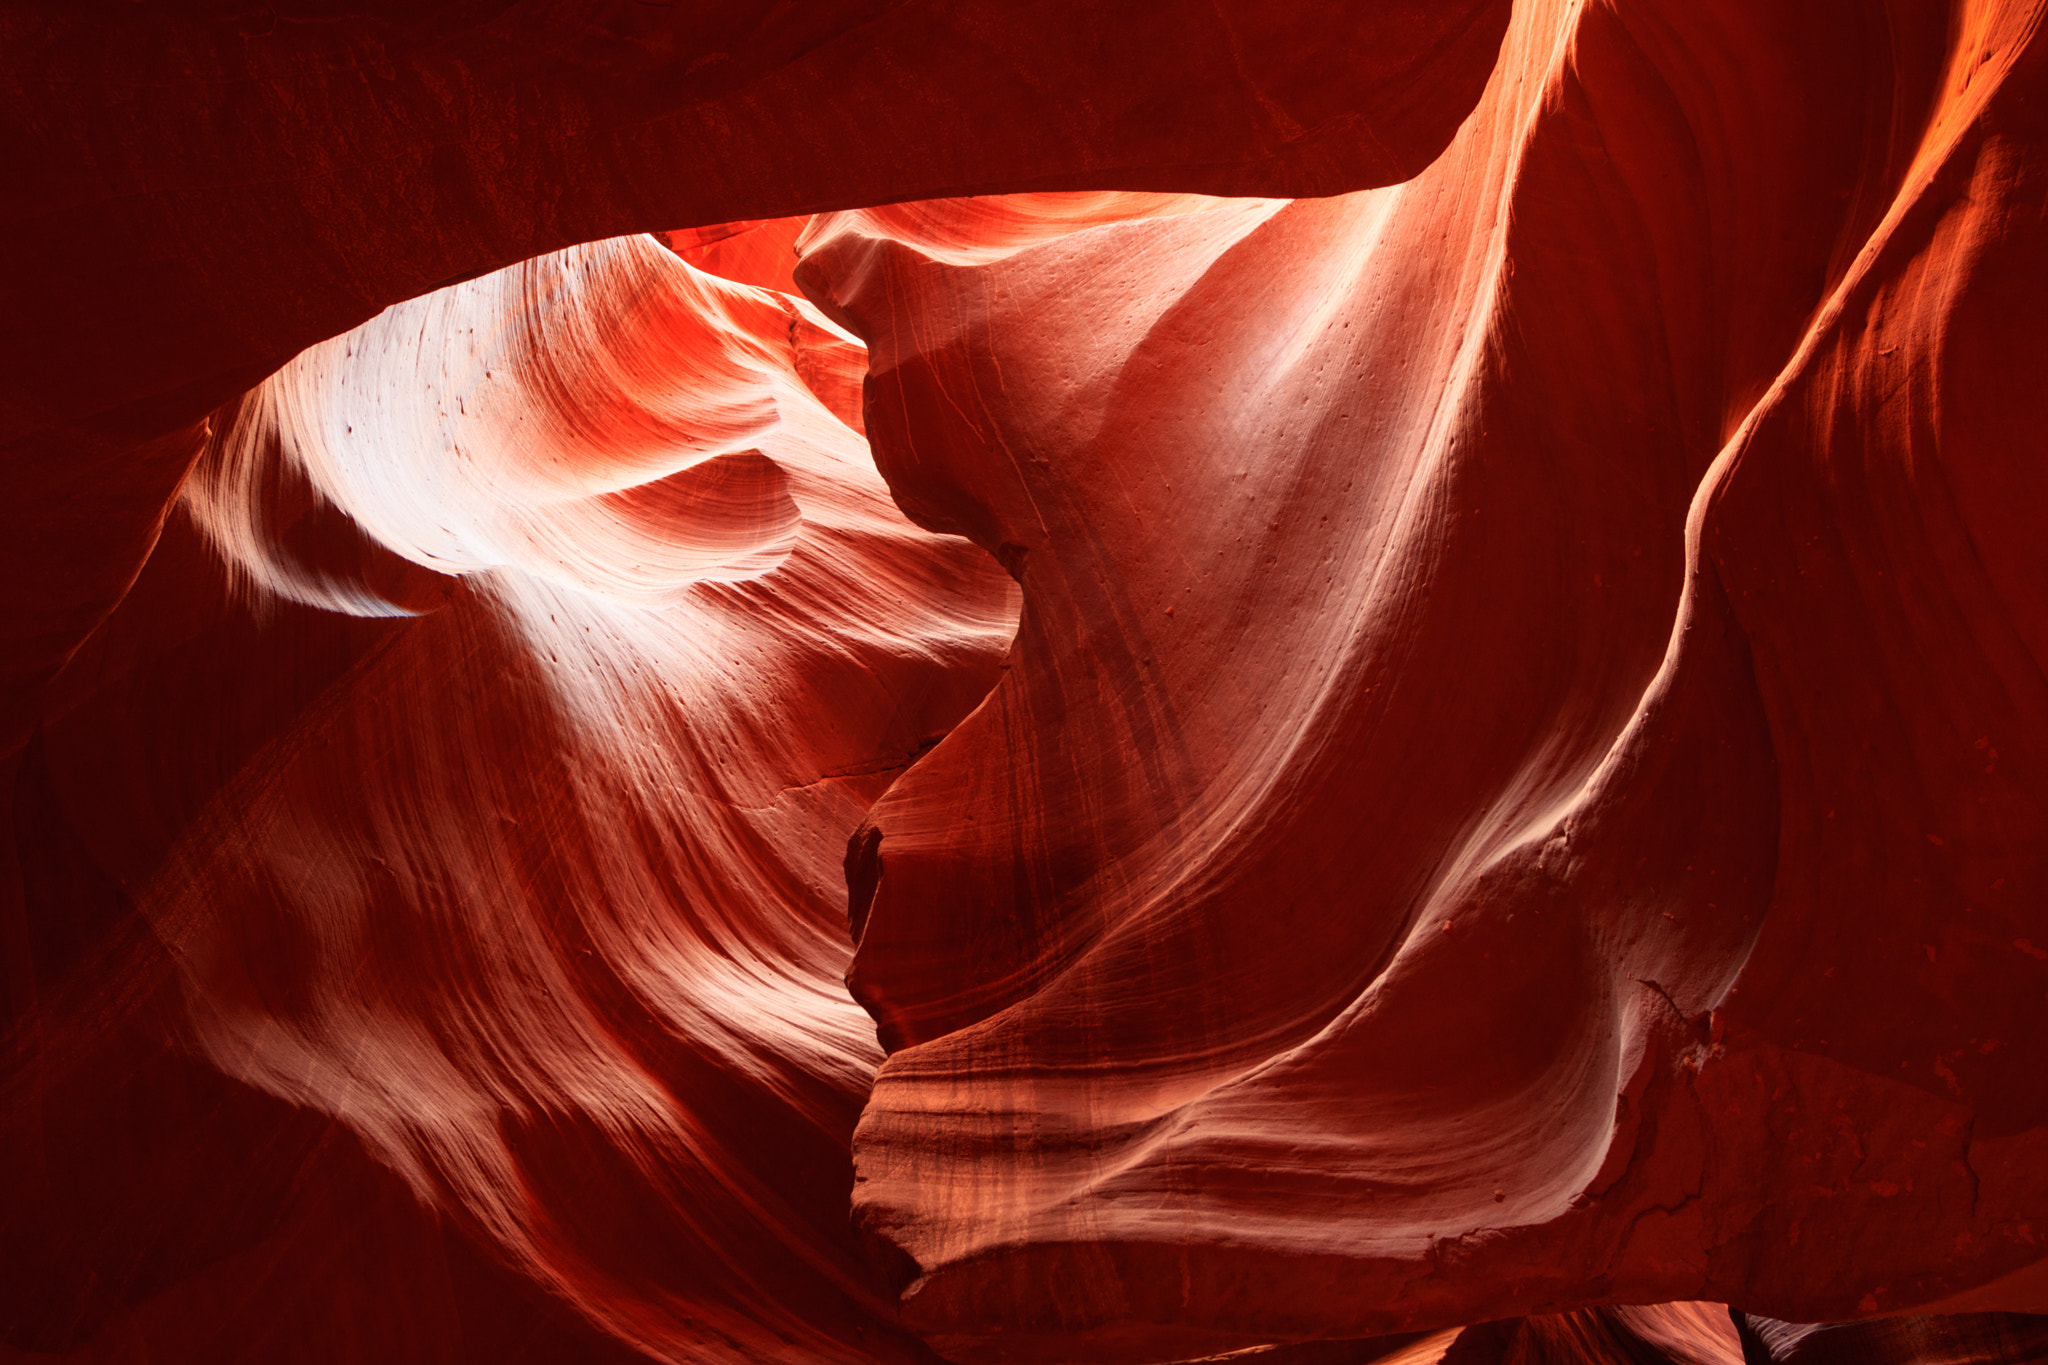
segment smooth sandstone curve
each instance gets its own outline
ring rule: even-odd
[[[983,233],[981,203],[826,216],[810,231],[798,280],[870,344],[869,431],[899,501],[924,524],[969,535],[1005,562],[1026,591],[1015,661],[989,702],[883,797],[850,854],[856,990],[891,1049],[855,1140],[862,1225],[901,1255],[907,1319],[949,1356],[996,1360],[1160,1360],[1294,1336],[1358,1336],[1580,1303],[1708,1297],[1807,1322],[1924,1304],[2040,1259],[2041,882],[2042,560],[2020,509],[2039,506],[2024,303],[2039,276],[2040,14],[2034,5],[1830,5],[1794,14],[1762,4],[1523,5],[1488,93],[1447,154],[1410,185],[1319,202],[1226,203],[963,255],[949,241]]]

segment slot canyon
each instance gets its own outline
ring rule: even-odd
[[[2048,0],[0,0],[7,296],[0,384],[0,1171],[0,1365],[1184,1365],[2009,1365],[2048,1357]]]

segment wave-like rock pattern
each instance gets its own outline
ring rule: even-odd
[[[78,1028],[120,990],[176,997],[190,1051],[252,1090],[331,1118],[490,1254],[633,1346],[665,1360],[923,1360],[847,1228],[848,1138],[880,1051],[844,986],[843,837],[890,778],[979,701],[1010,641],[1015,588],[973,547],[913,529],[892,506],[852,426],[862,350],[799,300],[699,273],[644,236],[577,248],[403,305],[301,356],[223,414],[146,580],[76,664],[40,744],[58,805],[90,853],[139,903],[154,937],[54,1027]]]
[[[1272,1365],[2018,1360],[2038,1353],[2048,1181],[2048,921],[2042,920],[2048,627],[2038,423],[2048,54],[2041,0],[1556,0],[1286,4],[382,5],[0,12],[16,257],[0,483],[0,762],[12,813],[0,903],[9,1034],[0,1129],[4,1339],[42,1359],[1166,1362],[1235,1354]]]
[[[1299,1335],[1358,1336],[1591,1301],[1715,1298],[1806,1321],[1924,1303],[2039,1260],[2044,1166],[2041,738],[2048,735],[2034,415],[2039,344],[2018,321],[2039,289],[2042,40],[2036,5],[1521,4],[1490,88],[1448,152],[1409,185],[1323,201],[1216,203],[1202,211],[1020,237],[979,201],[827,216],[810,229],[798,278],[872,346],[869,431],[898,500],[925,525],[970,535],[1017,574],[1026,598],[1014,664],[987,704],[887,793],[852,846],[853,984],[891,1051],[855,1139],[862,1226],[903,1256],[906,1318],[948,1355],[1003,1360],[1160,1359]]]
[[[679,4],[624,0],[283,0],[138,6],[123,0],[0,2],[0,118],[8,150],[0,248],[16,264],[0,289],[0,568],[8,625],[0,655],[0,753],[32,730],[38,691],[132,584],[196,445],[196,424],[308,346],[365,322],[390,304],[548,252],[625,233],[767,218],[895,200],[1019,190],[1141,187],[1219,193],[1326,194],[1406,179],[1442,150],[1486,80],[1510,0],[1385,0],[1343,5],[1266,0],[1051,0],[1022,8],[1005,0],[740,0]]]
[[[2038,1315],[1967,1313],[1925,1317],[1885,1318],[1842,1324],[1795,1324],[1737,1315],[1738,1327],[1750,1359],[1762,1365],[1904,1365],[2000,1365],[2004,1362],[2039,1360],[2048,1355],[2048,1319]]]

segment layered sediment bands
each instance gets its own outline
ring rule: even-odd
[[[1441,1356],[1441,1365],[1745,1365],[1744,1345],[1727,1309],[1717,1303],[1681,1302],[1648,1306],[1582,1310],[1572,1313],[1481,1323],[1459,1332]]]
[[[0,402],[0,769],[12,814],[0,877],[0,978],[14,1023],[0,1073],[0,1339],[74,1359],[997,1362],[1486,1365],[2024,1359],[2048,1301],[2048,566],[2040,319],[2048,313],[2048,0],[1523,0],[1292,3],[308,4],[1,9],[13,294]]]
[[[147,7],[111,0],[54,6],[16,0],[0,9],[0,115],[9,152],[0,242],[9,260],[0,378],[0,570],[11,622],[0,657],[0,748],[21,742],[31,695],[132,582],[192,447],[172,439],[309,345],[361,323],[389,304],[545,252],[624,233],[928,197],[1038,188],[1140,187],[1228,193],[1328,193],[1406,179],[1439,153],[1477,96],[1495,56],[1509,0],[1379,0],[1358,4],[1061,0],[1021,7],[998,0],[836,0],[792,6],[749,0],[704,4],[291,0]]]
[[[807,233],[797,279],[871,346],[868,431],[899,503],[923,524],[972,536],[1016,574],[1026,598],[1013,664],[987,702],[878,802],[848,855],[858,947],[850,979],[891,1051],[855,1138],[857,1219],[905,1257],[905,1320],[954,1358],[1165,1360],[1281,1339],[1353,1337],[1603,1301],[1710,1298],[1807,1321],[1907,1307],[1991,1281],[2041,1258],[2044,923],[2041,918],[2044,560],[2027,518],[2041,500],[2032,307],[2042,279],[2039,10],[2034,5],[1520,5],[1491,86],[1447,153],[1409,185],[1317,202],[1091,200],[1039,215],[975,201],[825,216]]]
[[[74,1257],[43,1279],[101,1286],[94,1304],[10,1304],[14,1339],[46,1348],[135,1341],[175,1355],[250,1296],[232,1256],[281,1259],[284,1301],[329,1269],[307,1251],[331,1218],[343,1278],[357,1242],[387,1240],[396,1266],[437,1263],[438,1222],[640,1353],[671,1360],[926,1360],[847,1227],[849,1135],[880,1050],[847,989],[840,864],[846,834],[893,775],[981,700],[1012,637],[1016,589],[978,549],[905,523],[835,404],[853,396],[864,353],[800,300],[704,275],[641,236],[580,247],[412,301],[302,355],[222,414],[172,524],[129,599],[65,672],[34,752],[74,859],[145,914],[35,1015],[23,1040],[88,1037],[110,1015],[185,1057],[135,1054],[171,1095],[161,1150],[192,1153],[194,1186],[234,1181],[239,1151],[269,1184],[229,1201],[219,1234],[182,1240],[138,1272],[118,1250],[149,1202],[110,1200],[111,1232],[62,1238],[17,1229]],[[106,1157],[107,1105],[42,1103],[122,1067],[57,1044],[31,1057],[9,1093],[17,1140],[82,1169]],[[335,1359],[423,1358],[476,1343],[431,1284],[393,1304],[401,1353],[346,1335]],[[354,1199],[391,1207],[388,1233],[349,1229]],[[295,1359],[288,1340],[225,1358]]]
[[[1828,1325],[1798,1324],[1746,1317],[1738,1322],[1754,1365],[1958,1365],[2001,1365],[2005,1362],[2032,1361],[2048,1357],[2048,1317],[1990,1313],[1896,1318]]]

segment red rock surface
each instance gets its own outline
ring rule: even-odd
[[[1892,1362],[1949,1362],[1953,1365],[1988,1365],[1992,1362],[2039,1359],[2048,1352],[2048,1318],[2035,1315],[1965,1313],[1932,1317],[1887,1318],[1821,1326],[1745,1318],[1740,1324],[1746,1347],[1760,1359],[1781,1365],[1888,1365]]]
[[[2037,15],[2027,7],[1792,15],[1774,5],[1520,6],[1491,89],[1446,155],[1407,186],[1334,200],[1234,204],[1020,242],[978,203],[830,216],[812,227],[799,277],[873,347],[869,432],[899,501],[926,525],[968,533],[1019,575],[1026,604],[1013,666],[990,701],[881,800],[856,843],[854,988],[892,1049],[856,1137],[859,1219],[905,1257],[906,1319],[947,1354],[997,1359],[1156,1358],[1298,1335],[1359,1335],[1604,1299],[1715,1298],[1806,1321],[1922,1303],[2039,1259],[2043,1153],[2041,891],[2042,543],[2022,527],[2040,501],[2034,343],[2013,329],[2040,275]]]
[[[672,231],[660,235],[667,245],[682,258],[707,273],[792,294],[798,293],[793,274],[797,261],[795,243],[811,220],[809,214],[788,218],[745,221]]]
[[[193,446],[179,434],[310,344],[359,324],[388,304],[537,254],[614,234],[930,196],[1014,189],[1137,185],[1218,192],[1324,193],[1405,179],[1440,150],[1474,100],[1496,50],[1508,0],[1384,0],[1349,6],[1061,0],[1021,10],[1003,0],[848,0],[788,5],[749,0],[680,5],[629,0],[276,0],[201,0],[178,6],[95,0],[58,6],[15,0],[0,9],[0,110],[9,146],[0,245],[9,261],[0,370],[0,507],[10,508],[0,566],[11,618],[0,668],[0,744],[19,743],[26,701],[131,581]]]
[[[1682,1302],[1650,1306],[1601,1309],[1479,1324],[1458,1333],[1443,1351],[1441,1365],[1630,1365],[1634,1362],[1669,1362],[1673,1365],[1744,1365],[1744,1345],[1728,1311],[1717,1303]]]
[[[148,919],[149,941],[102,965],[82,1010],[170,1010],[186,1049],[251,1090],[334,1120],[420,1200],[502,1262],[623,1341],[671,1359],[918,1359],[847,1230],[847,1140],[879,1051],[843,985],[842,841],[877,790],[981,698],[1011,636],[1014,588],[979,552],[904,524],[848,425],[862,353],[796,300],[696,273],[644,236],[575,249],[401,306],[301,356],[226,413],[143,580],[63,676],[38,752],[60,819]],[[97,1163],[93,1112],[55,1130]],[[400,1335],[449,1330],[426,1306]]]
[[[2047,563],[2038,531],[2048,48],[2038,0],[1619,0],[1372,4],[302,4],[3,9],[13,273],[0,499],[0,739],[12,813],[0,931],[12,1025],[0,1074],[0,1360],[1181,1361],[1233,1352],[1269,1364],[2028,1360],[2048,1301]]]

